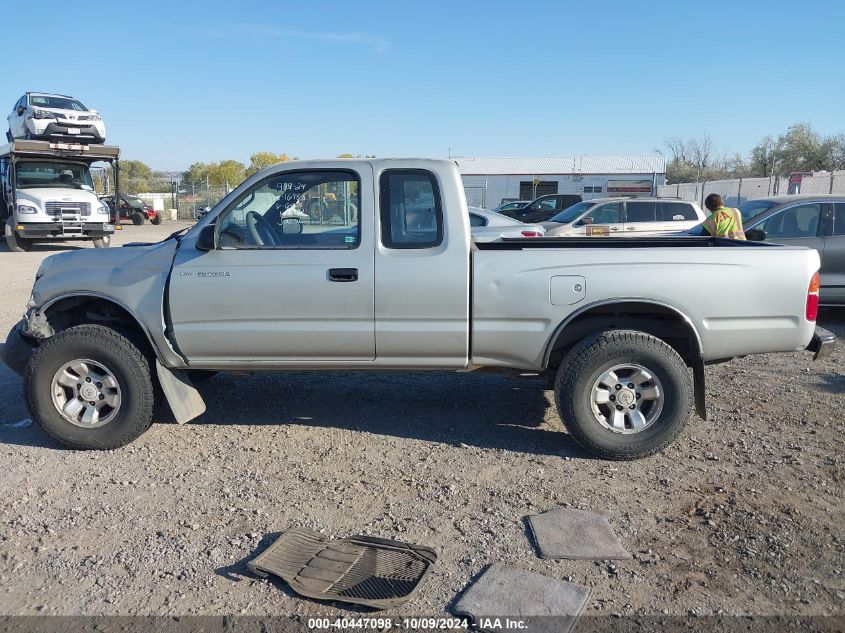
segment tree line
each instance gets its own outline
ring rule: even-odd
[[[208,162],[195,162],[185,171],[178,175],[155,171],[143,162],[136,160],[124,160],[120,161],[121,171],[121,191],[133,193],[166,192],[171,190],[173,178],[178,178],[183,186],[223,188],[227,186],[233,188],[253,174],[274,164],[297,159],[285,153],[278,154],[270,151],[260,151],[252,154],[248,165],[236,160],[228,160]],[[338,158],[374,158],[374,155],[356,155],[349,153],[339,154]]]
[[[823,135],[815,131],[810,123],[796,123],[788,128],[786,132],[776,137],[768,135],[756,144],[747,157],[718,150],[711,136],[707,134],[697,138],[670,137],[663,142],[669,153],[666,172],[667,183],[708,181],[733,178],[782,176],[797,172],[830,171],[845,168],[845,134]]]
[[[663,143],[668,152],[666,183],[710,181],[733,178],[781,176],[796,172],[829,171],[845,168],[845,134],[823,135],[814,130],[810,123],[796,123],[778,136],[769,135],[760,140],[747,156],[718,149],[709,133],[697,138],[669,137]],[[180,177],[183,186],[223,188],[227,186],[233,188],[253,174],[271,165],[297,158],[268,151],[252,153],[248,165],[236,160],[193,163]],[[132,193],[161,192],[170,191],[173,175],[155,171],[141,161],[125,160],[121,162],[121,190]],[[337,158],[371,158],[375,156],[344,153]]]

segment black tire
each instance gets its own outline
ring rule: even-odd
[[[139,225],[143,225],[144,221],[144,215],[139,212],[133,212],[130,217],[133,224],[137,226]]]
[[[153,368],[150,358],[127,338],[114,330],[100,325],[86,324],[69,328],[41,342],[25,368],[23,379],[26,403],[34,423],[64,446],[77,449],[114,449],[130,443],[147,430],[151,424],[155,401],[154,383],[152,378]],[[114,376],[120,388],[121,401],[114,418],[103,426],[90,428],[75,425],[65,419],[54,405],[51,391],[53,378],[62,365],[76,359],[87,359],[106,367]]]
[[[26,238],[20,237],[17,233],[12,222],[12,218],[9,218],[4,226],[4,234],[7,245],[10,251],[15,252],[26,252],[30,250],[34,240]]]
[[[659,452],[672,443],[682,430],[690,415],[693,399],[693,385],[688,368],[675,350],[662,340],[644,332],[629,330],[610,330],[593,334],[577,344],[567,353],[558,370],[555,386],[555,399],[562,420],[573,439],[587,451],[602,458],[614,460],[629,460],[645,457]],[[592,392],[594,384],[604,372],[613,367],[630,363],[644,367],[659,380],[663,388],[662,408],[654,421],[639,432],[621,433],[605,427],[598,420],[592,409]]]
[[[156,225],[160,225],[162,221],[162,218],[160,213],[156,213],[150,220],[151,224]]]
[[[94,237],[92,241],[95,248],[107,248],[110,246],[110,242],[111,236],[102,236],[104,237],[95,238]]]

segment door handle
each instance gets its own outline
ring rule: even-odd
[[[619,229],[619,227],[611,227],[611,230],[614,231],[618,231]]]
[[[627,230],[635,230],[635,227],[627,227]]]
[[[340,282],[353,282],[358,280],[358,268],[333,268],[328,270],[328,277],[329,281]]]

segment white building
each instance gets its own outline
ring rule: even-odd
[[[659,155],[622,155],[618,156],[580,156],[533,158],[456,158],[465,189],[468,205],[493,208],[501,204],[503,199],[530,200],[544,194],[576,194],[585,199],[613,196],[654,195],[657,187],[665,184],[666,159]]]

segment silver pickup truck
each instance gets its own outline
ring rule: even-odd
[[[443,159],[291,161],[254,174],[191,228],[155,244],[129,244],[119,249],[88,249],[48,256],[38,271],[25,318],[10,333],[3,352],[5,362],[23,375],[26,400],[34,422],[64,445],[77,448],[113,449],[134,440],[150,426],[157,405],[166,401],[180,424],[200,415],[206,408],[192,381],[218,371],[381,370],[473,370],[503,368],[540,372],[554,378],[555,401],[569,433],[588,451],[609,459],[633,459],[661,451],[680,433],[694,406],[704,416],[704,365],[747,354],[809,350],[820,356],[832,350],[834,335],[816,327],[819,257],[815,250],[710,238],[535,238],[473,244],[462,182],[455,165]]]

